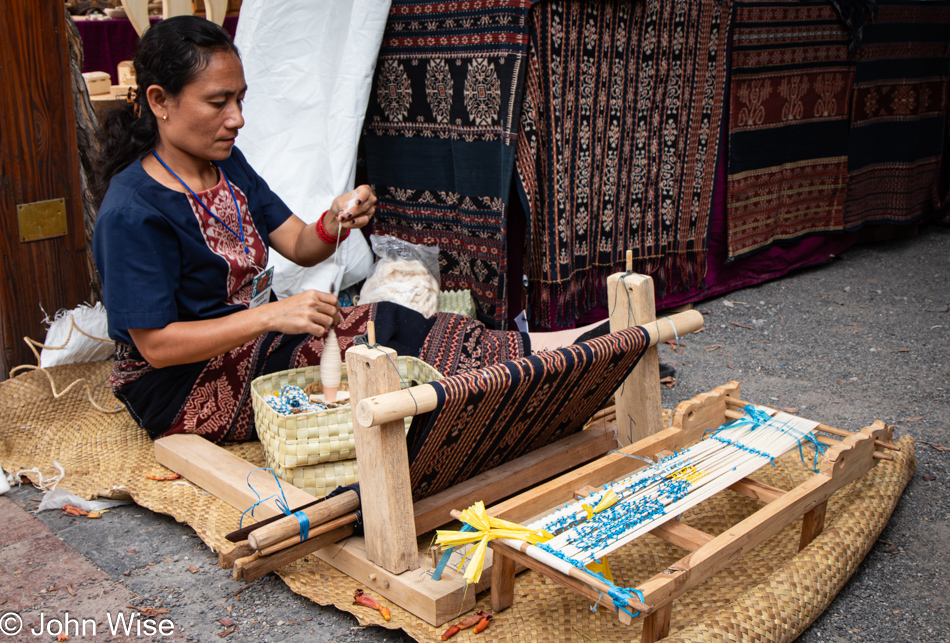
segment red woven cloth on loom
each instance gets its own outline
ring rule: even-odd
[[[642,327],[634,327],[583,343],[456,375],[432,383],[438,398],[436,411],[416,417],[408,436],[411,486],[415,502],[577,432],[601,409],[636,365],[648,346],[649,336]]]
[[[848,52],[851,34],[830,3],[793,0],[781,2],[755,0],[735,3],[730,90],[729,157],[727,188],[728,255],[730,259],[807,235],[843,230],[843,213],[848,174],[849,99],[855,71]]]

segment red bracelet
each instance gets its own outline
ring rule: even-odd
[[[325,227],[323,223],[323,219],[329,212],[327,209],[321,216],[315,224],[315,230],[319,238],[325,243],[332,245],[336,244],[338,240],[336,236],[330,234]],[[351,231],[350,229],[345,229],[340,226],[342,233],[339,237],[339,242],[345,240],[349,235]]]

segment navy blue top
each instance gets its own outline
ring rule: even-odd
[[[269,233],[285,222],[292,212],[248,164],[242,153],[235,146],[230,157],[219,164],[224,173],[215,187],[196,194],[234,232],[243,227],[244,243],[196,202],[193,196],[164,187],[147,174],[138,160],[113,177],[98,214],[93,242],[94,257],[102,282],[104,303],[108,312],[109,334],[113,340],[133,344],[128,328],[161,328],[173,322],[218,318],[248,307],[252,278],[267,265]],[[240,220],[230,191],[223,176],[229,180],[240,209]]]

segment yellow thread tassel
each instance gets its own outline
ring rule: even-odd
[[[552,539],[553,535],[544,530],[532,530],[512,522],[488,516],[483,502],[479,501],[469,508],[461,512],[460,519],[476,530],[467,532],[448,530],[437,530],[436,542],[441,546],[447,548],[478,542],[477,546],[470,550],[463,558],[472,558],[464,574],[464,578],[470,583],[476,583],[480,580],[488,545],[491,540],[498,538],[517,540],[537,544]]]

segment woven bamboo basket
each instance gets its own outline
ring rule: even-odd
[[[321,393],[319,366],[310,366],[261,376],[251,383],[252,402],[258,435],[269,463],[277,466],[289,477],[277,476],[291,483],[292,469],[353,459],[355,455],[351,409],[349,405],[334,409],[289,415],[279,413],[264,401],[263,395],[278,391],[285,385],[293,385],[312,393]],[[400,356],[398,360],[399,372],[403,385],[411,386],[440,379],[442,375],[428,364],[412,357]],[[347,371],[344,363],[341,374],[340,390],[347,390]]]
[[[318,498],[322,498],[338,487],[353,484],[358,481],[357,470],[357,461],[353,459],[342,460],[320,464],[285,469],[272,459],[269,454],[265,453],[265,466],[273,470],[276,476],[283,482],[287,482],[300,489]]]

